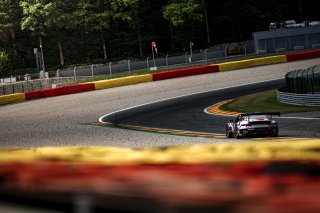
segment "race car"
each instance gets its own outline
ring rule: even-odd
[[[236,138],[256,136],[266,136],[277,137],[279,133],[278,124],[272,117],[273,115],[280,116],[280,112],[264,113],[256,112],[254,113],[245,113],[238,115],[236,119],[235,120],[231,120],[227,123],[226,128],[226,137],[228,138],[232,138],[232,137]]]

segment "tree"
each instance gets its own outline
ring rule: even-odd
[[[52,32],[50,33],[55,33],[57,37],[58,49],[59,49],[60,63],[61,66],[64,66],[65,62],[64,61],[64,54],[62,42],[68,34],[68,31],[76,28],[75,19],[73,13],[76,8],[76,3],[77,5],[78,0],[67,0],[69,1],[61,0],[54,0],[56,1],[52,1],[52,6],[53,10],[51,10],[49,15],[50,17],[47,22],[46,25]]]
[[[319,17],[317,7],[300,0],[218,0],[212,1],[196,0],[69,0],[0,0],[0,47],[7,55],[7,69],[14,72],[16,69],[34,66],[34,58],[33,49],[39,41],[45,40],[45,53],[47,67],[54,68],[60,65],[76,63],[93,63],[105,61],[109,57],[118,60],[143,54],[150,53],[150,42],[155,40],[162,53],[169,51],[182,51],[189,47],[191,41],[195,44],[194,48],[206,48],[209,42],[210,35],[205,36],[205,31],[214,31],[211,37],[212,43],[221,43],[247,40],[252,38],[252,32],[263,30],[267,30],[270,22],[281,21],[289,19],[302,20],[318,20]],[[206,10],[209,23],[205,21]]]
[[[19,48],[16,48],[20,45],[18,43],[20,42],[19,37],[17,39],[17,34],[20,30],[20,23],[22,14],[22,10],[19,4],[19,0],[0,0],[0,37],[1,71],[3,75],[5,70],[9,70],[13,67],[18,64],[22,67],[24,60],[23,54],[19,55]]]
[[[8,55],[5,51],[1,51],[0,49],[0,77],[2,74],[3,76],[7,68],[8,62]]]
[[[74,14],[77,18],[78,24],[88,30],[99,32],[101,36],[103,52],[105,61],[107,60],[106,45],[104,34],[104,30],[111,30],[111,22],[115,20],[128,21],[126,22],[132,21],[132,14],[130,9],[136,7],[138,0],[94,0],[90,1],[84,0],[79,0],[78,7]]]
[[[0,39],[1,41],[9,43],[15,40],[15,33],[18,28],[19,28],[20,24],[21,12],[22,14],[21,9],[19,5],[19,1],[17,0],[0,0]]]
[[[204,22],[203,21],[203,16],[202,11],[203,7],[202,3],[197,0],[185,0],[187,1],[181,0],[170,0],[169,2],[164,8],[163,15],[164,13],[164,18],[170,21],[173,25],[174,26],[178,26],[182,25],[188,21]]]
[[[186,43],[188,39],[186,34],[192,35],[190,39],[194,40],[196,36],[194,32],[200,32],[203,30],[199,30],[198,24],[204,22],[205,14],[206,10],[204,10],[205,6],[204,1],[200,0],[169,0],[168,4],[163,8],[163,17],[168,20],[169,20],[173,27],[178,28],[184,28],[183,33],[181,33],[180,37],[177,35],[180,42]],[[170,26],[171,35],[173,35],[171,24]],[[210,40],[208,37],[208,43]],[[207,35],[209,34],[207,31]]]
[[[50,15],[54,14],[54,12],[55,8],[53,3],[45,0],[25,0],[20,2],[20,4],[23,9],[23,16],[21,26],[22,30],[28,30],[32,31],[34,35],[35,35],[39,38],[39,42],[42,56],[42,68],[45,73],[45,66],[43,53],[42,36],[46,34],[46,30],[49,23],[54,22],[52,19],[54,17]]]
[[[77,10],[74,13],[78,26],[81,26],[86,30],[98,31],[100,33],[102,42],[102,46],[104,55],[104,60],[107,61],[106,45],[103,32],[104,29],[109,29],[110,25],[111,14],[110,7],[110,3],[109,1],[101,0],[94,1],[80,0],[77,6]]]
[[[129,8],[128,12],[124,13],[122,13],[122,16],[125,15],[124,17],[120,18],[121,19],[125,18],[125,21],[133,25],[133,28],[137,31],[139,50],[140,56],[144,55],[143,54],[142,45],[141,26],[141,18],[143,9],[144,0],[136,0],[132,1],[127,1],[127,5],[121,8]]]
[[[40,48],[42,48],[42,36],[47,34],[49,29],[58,34],[58,45],[60,60],[60,65],[64,66],[64,57],[62,43],[62,37],[64,31],[74,27],[74,20],[72,15],[75,7],[75,0],[64,1],[62,0],[51,1],[47,0],[33,0],[29,1],[21,1],[20,5],[23,9],[23,13],[22,26],[21,24],[22,29],[26,29],[30,30],[39,37],[40,44]]]
[[[131,52],[135,54],[137,53],[141,56],[146,53],[150,53],[150,48],[151,42],[156,40],[162,50],[166,50],[167,40],[168,42],[167,35],[168,33],[166,29],[167,25],[167,21],[163,19],[163,14],[162,10],[163,6],[163,0],[138,0],[136,4],[131,4],[127,11],[127,15],[131,17],[131,20],[122,21],[122,23],[117,20],[117,25],[116,29],[123,28],[119,30],[123,31],[122,39],[128,38],[124,45],[128,47],[123,46],[123,48],[131,47],[129,48],[134,50]],[[139,52],[134,51],[138,47]],[[121,23],[122,27],[118,25]]]
[[[242,40],[251,39],[252,37],[252,32],[268,29],[269,23],[272,22],[284,20],[287,12],[287,0],[245,0],[241,1],[235,0],[215,0],[217,1],[208,2],[208,6],[211,11],[212,16],[210,22],[218,29],[216,35],[214,36],[219,37],[218,42],[230,42]]]

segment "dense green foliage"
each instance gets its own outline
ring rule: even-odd
[[[302,22],[306,19],[313,20],[319,20],[319,13],[311,1],[291,0],[219,0],[212,1],[206,0],[67,0],[0,0],[0,49],[6,60],[5,65],[0,68],[0,75],[16,75],[12,70],[35,67],[34,48],[39,48],[39,42],[42,37],[45,61],[48,68],[53,69],[73,64],[102,63],[130,58],[148,57],[151,53],[151,42],[156,40],[159,54],[165,55],[169,53],[186,51],[191,40],[194,44],[194,49],[202,49],[219,43],[250,40],[253,32],[267,29],[270,22],[292,19]],[[205,29],[208,23],[209,32]]]
[[[164,7],[164,18],[170,21],[175,26],[177,26],[185,24],[185,22],[190,21],[194,21],[201,22],[203,21],[202,6],[203,6],[200,1],[196,0],[170,0],[168,4]]]
[[[8,54],[6,52],[2,51],[0,51],[0,70],[5,70],[7,66],[8,62]]]

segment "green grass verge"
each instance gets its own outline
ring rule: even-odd
[[[235,99],[228,103],[220,107],[222,110],[236,112],[275,112],[288,113],[301,112],[316,111],[320,111],[320,107],[316,107],[298,106],[286,104],[282,103],[277,100],[276,91],[273,90],[245,96]]]

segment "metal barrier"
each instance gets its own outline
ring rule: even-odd
[[[239,54],[233,54],[231,55],[226,52],[225,49],[229,44],[225,44],[220,46],[213,49],[208,50],[208,49],[196,51],[190,49],[190,52],[185,52],[184,54],[172,56],[168,55],[161,57],[156,57],[154,60],[149,58],[137,60],[129,59],[117,63],[112,61],[112,68],[110,64],[97,64],[89,66],[77,67],[76,72],[76,76],[92,76],[92,69],[94,69],[94,75],[110,75],[110,77],[117,73],[122,73],[126,72],[132,74],[136,71],[143,71],[166,70],[180,68],[191,67],[199,65],[207,65],[211,63],[223,62],[224,61],[237,60],[255,57],[257,56],[254,50],[253,41],[249,41],[245,42],[239,43],[240,50]],[[60,70],[59,73],[60,77],[67,77],[74,76],[74,71],[71,67],[70,69]]]
[[[285,92],[286,89],[287,88],[283,87],[277,90],[277,98],[280,102],[284,103],[289,104],[304,106],[320,106],[320,93],[318,94],[307,94],[289,93]]]
[[[24,81],[18,81],[6,84],[4,84],[0,85],[0,96],[3,95],[7,95],[15,93],[31,92],[32,91],[41,90],[50,88],[54,88],[66,86],[71,85],[75,83],[75,81],[74,77],[57,77],[55,78],[50,78],[42,79],[30,80],[30,78],[28,78]],[[91,76],[87,77],[77,76],[77,82],[80,82],[84,80],[88,80],[89,78],[93,79],[92,78]]]
[[[292,71],[287,73],[285,77],[286,81],[286,92],[293,93],[307,94],[314,93],[320,93],[320,65],[317,65],[304,70],[298,70]]]

